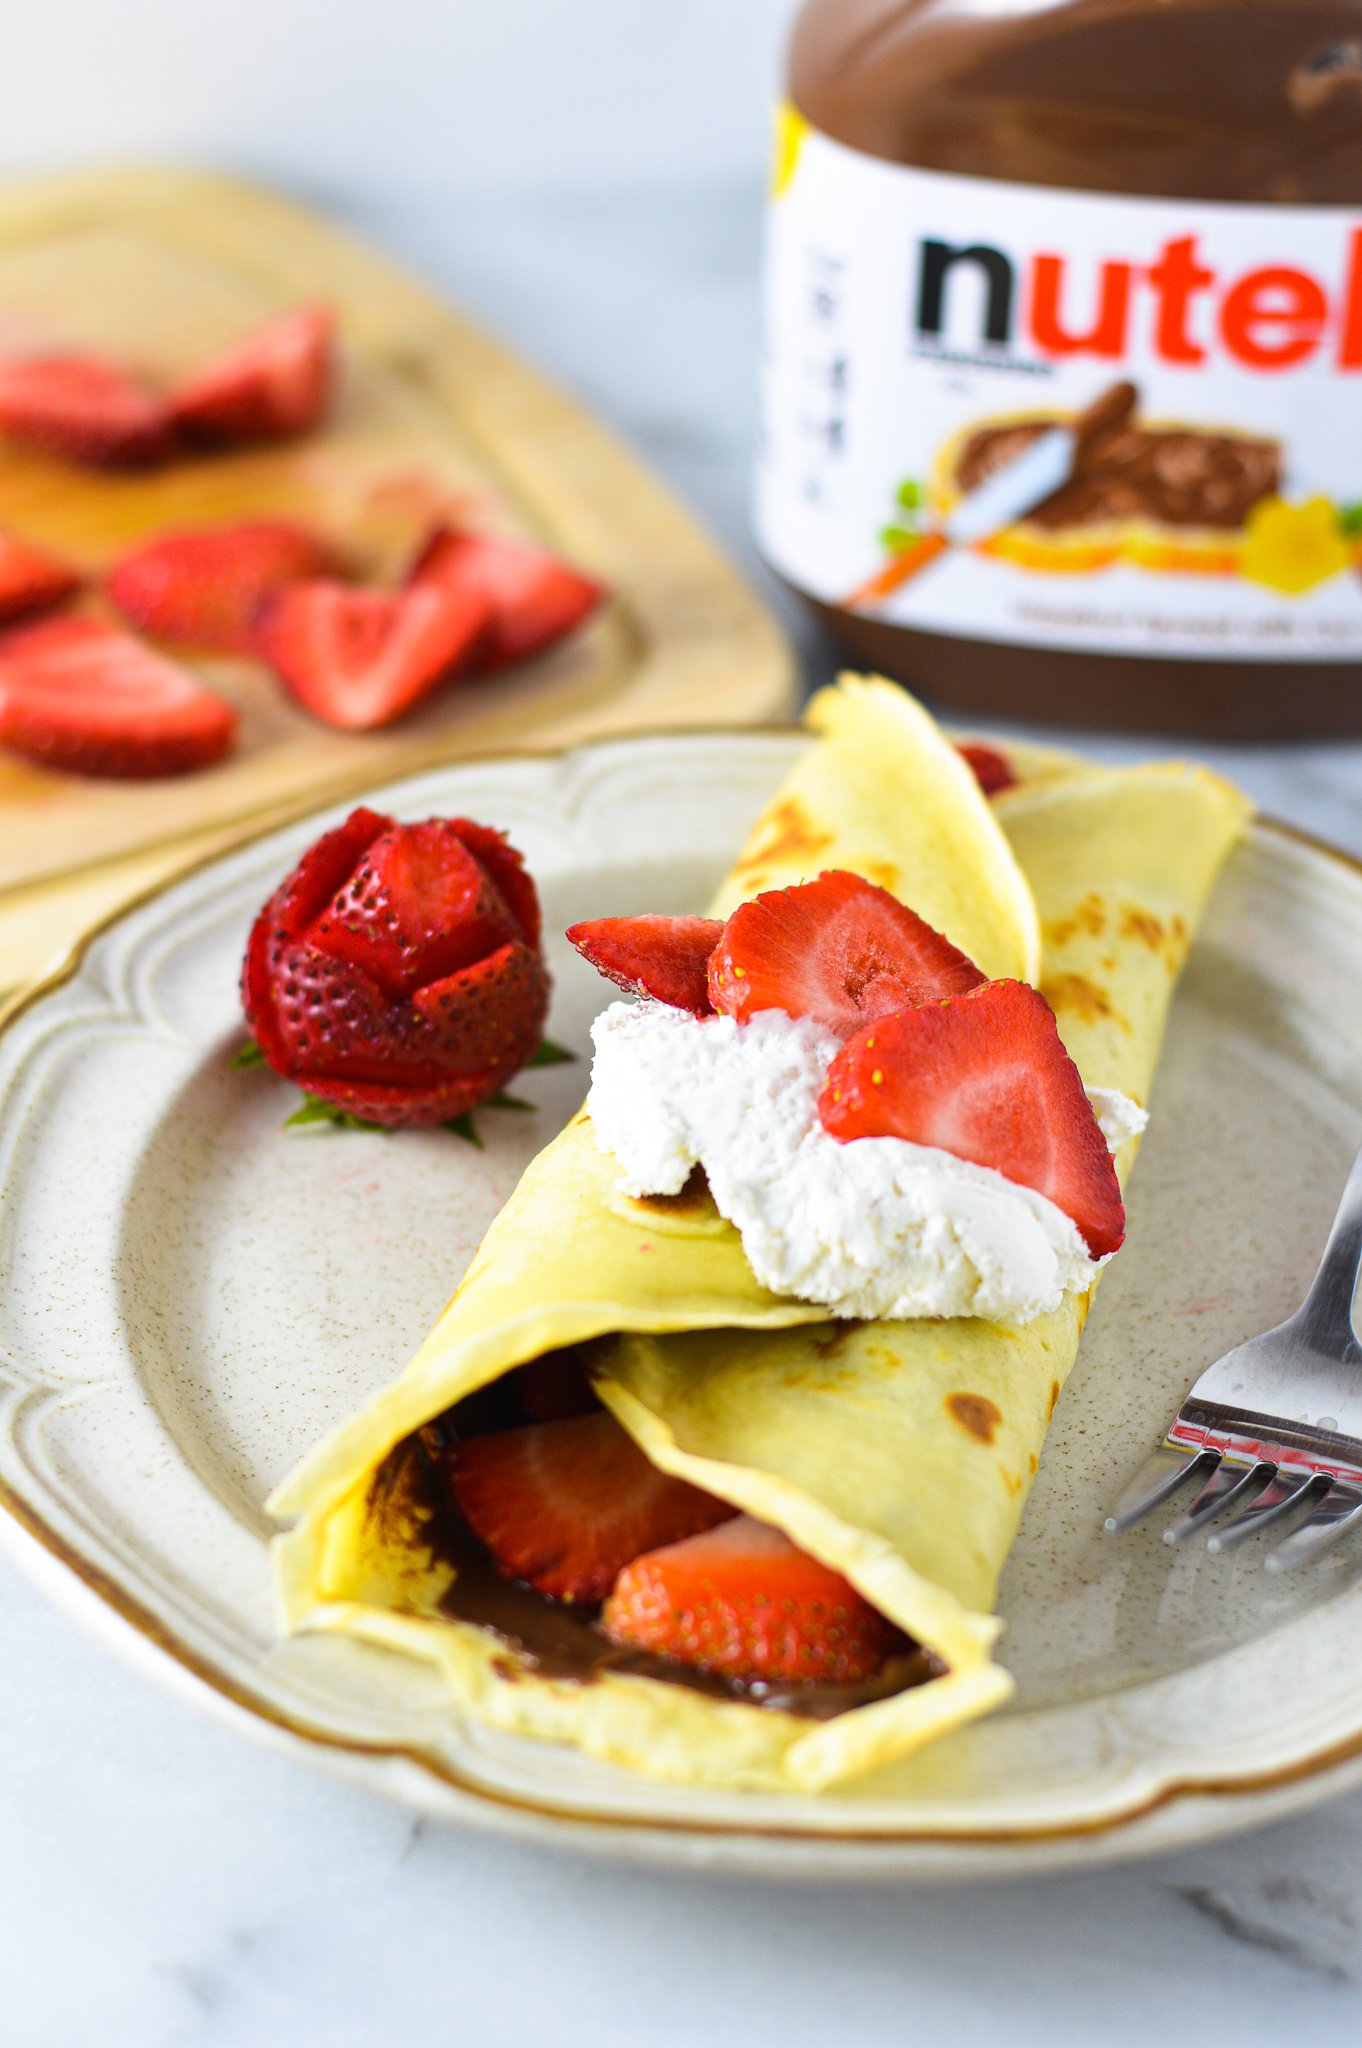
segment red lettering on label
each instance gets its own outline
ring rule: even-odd
[[[1300,270],[1276,265],[1245,274],[1226,293],[1220,315],[1223,338],[1230,353],[1249,368],[1277,371],[1300,363],[1316,350],[1328,313],[1328,297],[1316,280]]]
[[[1196,236],[1191,235],[1167,242],[1157,264],[1150,268],[1147,277],[1157,296],[1158,305],[1155,335],[1155,350],[1169,362],[1198,365],[1206,360],[1206,350],[1188,334],[1190,303],[1194,295],[1214,283],[1214,273],[1196,263]]]
[[[1036,345],[1054,355],[1085,354],[1119,360],[1126,351],[1128,317],[1133,265],[1123,262],[1104,262],[1101,267],[1098,310],[1093,323],[1085,333],[1074,333],[1063,325],[1060,309],[1067,259],[1056,254],[1039,254],[1034,259],[1030,303],[1030,325]]]
[[[1354,230],[1351,239],[1349,268],[1342,297],[1342,335],[1338,360],[1340,369],[1362,369],[1362,227]]]

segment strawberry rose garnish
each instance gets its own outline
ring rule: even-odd
[[[550,984],[541,949],[538,894],[518,852],[495,829],[463,819],[433,819],[408,826],[362,807],[312,847],[262,910],[252,930],[243,967],[242,1004],[262,1055],[272,1068],[342,1115],[391,1128],[453,1122],[494,1097],[540,1048]]]

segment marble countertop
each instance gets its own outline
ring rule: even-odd
[[[1149,2039],[1312,2044],[1362,2031],[1362,1796],[1194,1853],[1106,1872],[963,1890],[819,1889],[638,1871],[438,1829],[253,1745],[126,1671],[0,1559],[0,2040],[9,2048],[185,2048],[471,2042],[490,2048],[541,2036],[564,2048],[684,2048],[776,2038],[787,2048],[831,2042],[1143,2046]],[[758,194],[743,186],[625,198],[413,203],[357,220],[611,419],[721,537],[775,606],[785,602],[752,555],[744,504],[752,420]],[[1204,750],[1273,811],[1362,853],[1362,745]],[[811,681],[831,667],[832,653],[787,612]],[[1122,759],[1170,749],[1108,740],[1096,749]]]

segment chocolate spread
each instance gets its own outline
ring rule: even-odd
[[[770,1685],[723,1677],[613,1642],[597,1625],[598,1608],[555,1600],[501,1574],[459,1513],[440,1477],[440,1455],[461,1429],[504,1428],[511,1420],[508,1383],[500,1382],[486,1394],[500,1397],[495,1409],[480,1395],[397,1447],[374,1475],[369,1511],[380,1519],[391,1515],[405,1542],[417,1542],[430,1557],[452,1565],[454,1574],[439,1603],[439,1613],[486,1630],[506,1646],[500,1675],[510,1681],[526,1675],[587,1684],[609,1672],[651,1678],[720,1699],[783,1711],[802,1718],[824,1720],[939,1677],[946,1668],[936,1656],[904,1636],[900,1653],[890,1656],[874,1677],[858,1684]]]
[[[1026,512],[1026,524],[1055,531],[1135,520],[1167,528],[1241,529],[1253,505],[1280,486],[1281,451],[1274,441],[1249,436],[1166,427],[1128,425],[1094,435],[1080,444],[1069,480]],[[1050,421],[1016,422],[979,428],[961,447],[954,478],[961,491],[971,491],[1047,431]]]
[[[767,410],[758,521],[766,554],[859,660],[971,712],[1249,736],[1362,732],[1362,109],[1362,0],[1019,0],[1004,7],[962,8],[953,0],[807,0],[792,37],[787,125],[773,208],[803,206],[768,282]],[[943,513],[911,441],[923,411],[907,382],[896,404],[866,396],[876,377],[923,375],[928,364],[945,412],[971,379],[980,403],[951,418],[959,486],[976,483],[1065,412],[1048,401],[1072,389],[1074,411],[1114,376],[1140,386],[1141,409],[1128,424],[1084,445],[1067,481],[1024,512],[1016,529],[1058,537],[1119,519],[1223,537],[1212,575],[1176,549],[1060,586],[1050,558],[977,561],[980,591],[1019,590],[1011,615],[971,606],[957,547],[944,566],[919,539]],[[843,239],[834,224],[858,213],[859,163],[935,175],[941,213],[908,207],[900,220],[927,220],[918,268],[880,274],[873,323],[855,281],[878,268],[864,222]],[[922,569],[911,601],[866,606],[874,564],[816,573],[819,560],[851,554],[820,543],[818,518],[849,520],[847,478],[865,476],[879,440],[905,450],[889,493],[856,508],[855,531]],[[983,180],[1005,201],[1025,197],[1035,234],[996,214]],[[811,132],[824,152],[812,167],[798,149]],[[1116,195],[1110,210],[1084,205],[1083,194]],[[888,193],[884,250],[895,250]],[[941,628],[952,588],[966,594]]]

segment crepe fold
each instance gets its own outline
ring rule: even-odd
[[[995,1590],[1090,1303],[1085,1296],[1019,1328],[971,1319],[854,1323],[764,1289],[706,1193],[638,1202],[624,1195],[583,1111],[528,1168],[435,1328],[402,1377],[307,1459],[270,1505],[298,1522],[275,1546],[286,1625],[343,1631],[430,1660],[471,1717],[677,1779],[745,1787],[817,1789],[901,1755],[1002,1702],[1012,1682],[993,1658]],[[438,1610],[455,1570],[430,1539],[430,1473],[413,1433],[467,1395],[544,1352],[592,1339],[595,1390],[653,1462],[772,1524],[837,1571],[947,1666],[944,1676],[820,1721],[609,1669],[585,1682],[547,1675],[488,1630]],[[954,749],[914,701],[889,683],[846,678],[809,707],[814,739],[752,832],[715,909],[834,867],[852,868],[892,889],[993,974],[1039,979],[1085,1080],[1146,1102],[1171,994],[1212,882],[1247,818],[1245,800],[1216,777],[1178,765],[1110,772],[1057,762],[989,806]]]

